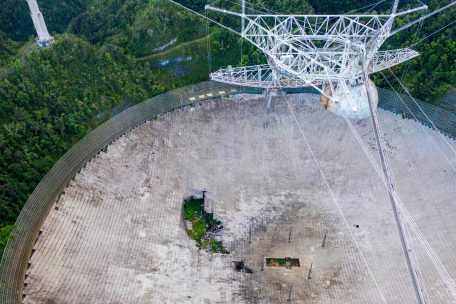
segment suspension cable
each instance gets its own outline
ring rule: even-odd
[[[367,11],[364,12],[367,13],[373,10],[378,6],[387,0],[382,0],[384,1],[380,1],[376,3],[370,7],[369,8]]]
[[[353,12],[355,12],[361,10],[367,9],[368,8],[370,10],[376,7],[386,1],[387,0],[382,0],[371,4],[358,9]]]
[[[456,300],[456,284],[437,255],[416,223],[412,216],[403,203],[397,192],[392,192],[385,180],[384,174],[382,173],[380,168],[368,150],[358,133],[349,119],[345,118],[346,122],[365,154],[374,169],[387,190],[393,195],[397,203],[397,207],[409,228],[413,231],[419,242],[433,264],[439,275]],[[422,283],[421,287],[424,295],[427,299],[428,297],[425,286]],[[416,267],[419,273],[419,264],[415,263]],[[411,255],[415,255],[412,251]]]
[[[407,94],[413,101],[418,108],[424,115],[428,120],[432,126],[440,135],[445,142],[448,147],[452,150],[455,155],[456,155],[456,151],[454,149],[450,144],[445,137],[435,125],[434,123],[421,107],[418,103],[413,97],[410,93],[409,91],[402,83],[390,68],[388,68],[391,73],[399,83],[404,90]]]
[[[345,119],[356,140],[357,140],[363,151],[388,191],[396,203],[398,212],[408,226],[414,233],[422,247],[433,264],[439,275],[455,299],[456,299],[456,283],[450,275],[441,261],[414,220],[412,216],[405,206],[396,190],[387,183],[386,176],[381,171],[378,165],[368,151],[359,135],[349,120]],[[420,290],[424,300],[428,300],[426,289],[419,275],[416,278],[420,286]],[[419,264],[412,259],[410,260],[417,272],[417,276],[419,273]],[[408,245],[410,250],[411,250],[410,242]],[[410,251],[411,255],[415,254]],[[389,161],[385,162],[389,164]],[[392,172],[390,172],[390,173],[392,177]]]
[[[251,10],[258,13],[269,13],[278,14],[278,13],[269,9],[268,9],[261,4],[261,8],[260,5],[255,5],[246,1],[246,6],[250,7]],[[223,0],[237,6],[241,6],[242,5],[238,3],[230,0]],[[264,10],[261,10],[262,9]]]
[[[396,192],[394,178],[390,163],[385,151],[384,138],[383,140],[381,125],[378,119],[377,112],[374,107],[370,91],[368,74],[364,64],[363,65],[363,71],[364,83],[372,120],[375,137],[377,144],[385,181],[387,185],[392,208],[400,239],[408,270],[411,277],[417,301],[420,304],[427,304],[426,299],[423,292],[421,279],[418,275],[415,265],[410,254],[409,240],[406,239],[404,231],[404,226],[402,222],[402,215],[397,205],[397,201],[394,195]],[[398,6],[396,4],[393,10]]]
[[[424,18],[419,24],[418,26],[418,30],[414,32],[414,38],[413,38],[416,42],[419,38],[419,36],[423,27],[424,22]],[[405,67],[404,68],[405,72],[402,79],[404,82],[405,77],[408,73],[410,70],[411,66],[411,62],[410,60],[405,63]],[[421,1],[418,0],[420,3],[424,5]]]
[[[351,122],[348,118],[344,117],[345,121],[352,133],[355,138],[380,179],[387,190],[395,201],[398,212],[405,221],[405,223],[414,222],[413,218],[409,214],[403,205],[399,195],[395,192],[388,186],[385,175],[382,171],[373,157],[369,152],[367,148],[356,130]],[[422,273],[420,270],[419,264],[417,261],[416,257],[408,230],[405,225],[402,225],[402,229],[404,232],[404,238],[408,240],[407,243],[407,251],[409,252],[411,265],[413,265],[414,272],[416,272],[416,278],[420,291],[420,297],[427,303],[429,302],[428,292],[427,294],[426,288],[422,279]],[[421,243],[423,242],[428,245],[427,241],[424,237],[419,239],[422,246],[426,246]],[[422,234],[420,231],[416,232],[417,229],[413,229],[413,232],[418,233]],[[424,241],[420,241],[424,238]]]
[[[403,26],[391,32],[391,36],[412,26],[432,16],[453,6],[456,5],[456,1],[453,1],[453,2],[432,12],[422,17]]]
[[[372,278],[377,289],[381,297],[383,303],[387,303],[386,299],[373,272],[368,263],[366,258],[359,245],[348,222],[336,197],[320,165],[312,148],[309,143],[304,131],[299,122],[291,106],[281,85],[279,83],[279,87],[281,91],[288,108],[289,108],[291,115],[303,138],[305,143],[311,154],[314,162],[316,165],[331,196],[333,201],[337,207],[338,211],[341,216],[346,227],[349,232],[352,239],[356,247],[359,252],[364,263],[369,273]]]
[[[441,149],[437,144],[434,139],[431,135],[422,124],[419,124],[420,126],[425,132],[429,137],[433,143],[437,148],[442,156],[443,156],[454,172],[456,172],[456,168],[454,166]],[[394,91],[397,96],[402,103],[410,113],[417,122],[418,120],[416,116],[402,98],[392,85],[383,72],[380,72],[380,73],[393,91]]]
[[[430,34],[425,37],[417,42],[411,45],[410,47],[413,47],[422,42],[426,40],[432,36],[447,28],[453,24],[456,23],[456,20],[453,21],[442,27]]]
[[[204,15],[185,6],[173,0],[167,0],[174,4],[178,6],[203,18],[208,20],[213,23],[222,27],[223,28],[228,30],[238,35],[242,35],[240,33],[235,30],[216,21]]]
[[[208,70],[208,74],[210,75],[212,71],[212,65],[211,46],[211,36],[209,28],[209,21],[206,17],[206,30],[207,48],[207,52]],[[205,13],[205,14],[207,18],[207,10]]]

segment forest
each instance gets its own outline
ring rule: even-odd
[[[52,165],[75,143],[91,130],[111,117],[121,105],[132,105],[171,89],[207,79],[209,72],[223,66],[265,62],[265,58],[259,51],[232,34],[208,23],[166,1],[158,0],[38,0],[50,31],[57,39],[50,48],[39,49],[34,42],[35,31],[25,1],[3,0],[0,11],[0,256],[13,227],[15,220],[30,194]],[[386,48],[413,46],[421,53],[421,57],[394,69],[413,95],[428,102],[435,102],[456,86],[456,28],[451,26],[431,36],[434,32],[456,19],[456,9],[451,9],[388,40]],[[249,2],[259,8],[286,13],[344,13],[361,9],[375,1],[357,0],[256,0]],[[207,0],[179,0],[182,4],[202,12]],[[392,1],[384,1],[374,9],[379,12],[388,9]],[[444,4],[440,0],[427,0],[431,10]],[[418,1],[405,0],[403,7],[420,5]],[[380,86],[389,87],[380,75],[374,79]],[[400,24],[418,15],[396,21]],[[173,63],[173,58],[188,59]]]

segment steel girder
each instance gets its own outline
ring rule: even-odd
[[[390,15],[284,15],[252,14],[238,13],[209,6],[205,7],[209,10],[241,18],[242,28],[239,34],[262,51],[268,58],[269,66],[257,66],[234,69],[223,69],[211,75],[213,80],[248,86],[271,87],[295,87],[312,86],[330,99],[337,99],[338,92],[347,92],[351,85],[358,83],[362,79],[363,69],[367,69],[369,73],[377,72],[416,57],[418,53],[409,49],[402,49],[380,52],[379,48],[390,35],[395,17],[428,8],[424,6],[397,13],[397,0]],[[330,90],[330,94],[320,88],[322,84],[327,84]]]
[[[239,67],[229,67],[218,71],[211,74],[211,80],[220,82],[249,87],[255,87],[267,89],[282,88],[299,88],[311,86],[315,86],[319,87],[327,81],[329,75],[322,73],[320,74],[316,73],[312,74],[308,79],[303,79],[283,72],[269,64],[251,66]],[[375,55],[368,68],[368,73],[372,74],[389,68],[409,60],[419,55],[419,52],[406,48],[379,52]]]

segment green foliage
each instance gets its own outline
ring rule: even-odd
[[[221,222],[215,219],[212,213],[205,212],[204,207],[204,200],[201,198],[196,198],[192,196],[184,201],[184,216],[185,220],[192,222],[192,226],[193,230],[198,230],[198,234],[200,229],[204,228],[205,231],[209,231],[217,227]]]
[[[184,200],[184,204],[183,208],[185,220],[192,222],[192,229],[187,230],[189,237],[197,242],[198,247],[214,253],[219,253],[226,254],[228,253],[224,247],[221,241],[218,241],[207,235],[209,232],[214,230],[222,223],[214,218],[212,213],[207,213],[204,209],[204,200],[201,198],[196,198],[192,196]]]
[[[310,4],[315,10],[316,13],[323,14],[345,14],[352,11],[356,11],[358,13],[362,13],[366,12],[367,8],[361,9],[365,7],[376,3],[375,1],[369,0],[322,0],[309,0]],[[377,10],[382,11],[391,8],[392,1],[385,1],[387,2],[377,6],[376,7]]]
[[[207,230],[207,226],[206,222],[202,219],[197,219],[192,222],[192,229],[188,231],[190,237],[198,242],[200,242],[204,235],[206,234]]]
[[[17,51],[19,48],[19,43],[16,42],[8,38],[5,34],[0,31],[0,76],[2,72],[1,68],[7,65],[17,53]]]
[[[13,228],[16,226],[14,225],[10,225],[0,228],[0,261],[3,254],[4,249],[7,243],[8,239],[15,237],[15,236],[16,235],[11,233]]]
[[[189,199],[185,200],[184,205],[184,216],[185,220],[189,221],[193,221],[198,218],[202,216],[204,212],[204,203],[203,199],[199,199],[194,197],[190,197]]]
[[[258,12],[260,11],[265,12],[268,10],[272,12],[285,13],[291,13],[300,14],[311,13],[313,9],[308,0],[283,0],[279,1],[275,0],[248,0],[246,4],[247,13],[251,10],[254,12]],[[199,12],[203,12],[206,4],[214,3],[214,1],[204,0],[176,0],[181,4],[194,10]],[[215,3],[215,6],[219,6],[225,8],[229,8],[235,11],[240,11],[240,0],[235,1],[227,0],[220,0]]]
[[[57,40],[51,48],[27,54],[22,61],[17,60],[11,68],[13,70],[0,80],[0,223],[13,223],[16,217],[29,195],[58,158],[89,131],[101,123],[97,115],[112,108],[123,100],[135,103],[162,92],[164,87],[157,87],[154,83],[154,74],[147,68],[137,64],[115,49],[95,47],[82,39],[69,36],[64,36]]]
[[[436,34],[417,44],[415,48],[420,53],[419,57],[411,61],[398,66],[393,71],[409,89],[413,97],[432,103],[434,103],[444,97],[450,88],[456,87],[456,27],[451,26]],[[399,33],[388,41],[388,48],[394,48],[408,46],[418,42],[422,37],[426,37],[456,19],[456,10],[453,8],[427,20],[421,24]],[[388,77],[389,81],[394,85],[396,90],[403,91],[402,87],[398,84],[396,80],[389,71],[385,73]],[[420,15],[416,14],[407,17],[398,21],[398,25],[404,24],[408,21],[416,19]],[[439,0],[430,1],[430,11],[444,5]],[[379,82],[382,87],[390,88],[386,81],[380,78]]]
[[[201,242],[201,248],[202,248],[211,252],[216,253],[227,254],[229,253],[224,247],[221,241],[218,241],[214,239],[210,238],[204,238]]]
[[[313,8],[310,4],[308,0],[283,0],[279,1],[273,0],[256,0],[252,1],[248,1],[255,5],[257,9],[267,9],[273,12],[286,14],[290,13],[297,14],[309,14],[313,13]]]
[[[95,44],[102,43],[115,45],[136,56],[143,56],[160,51],[162,46],[175,40],[175,44],[203,37],[206,33],[203,20],[177,7],[168,1],[156,0],[145,1],[141,0],[93,0],[86,11],[72,21],[69,29],[73,34],[82,35]]]

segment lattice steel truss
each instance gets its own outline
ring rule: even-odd
[[[391,14],[383,15],[289,15],[245,14],[245,1],[240,13],[207,5],[206,9],[215,12],[241,18],[241,30],[239,34],[266,54],[269,64],[237,68],[229,68],[220,70],[211,75],[212,80],[238,85],[266,88],[271,89],[280,87],[291,88],[311,86],[329,98],[337,100],[338,92],[346,94],[351,86],[361,81],[364,68],[371,74],[389,68],[418,56],[417,52],[407,48],[380,52],[379,48],[391,34],[394,18],[428,8],[424,6],[397,13],[398,0],[393,6]],[[321,88],[325,85],[330,88],[330,92]]]
[[[280,72],[280,69],[272,68],[270,64],[257,65],[234,68],[230,66],[228,68],[220,70],[211,74],[211,79],[215,81],[236,85],[251,87],[255,87],[267,89],[282,88],[300,88],[310,86],[319,87],[325,83],[325,75],[319,79],[316,77],[310,82],[295,75]],[[403,49],[377,52],[367,68],[369,75],[389,68],[409,60],[420,55],[415,51],[407,48]]]

